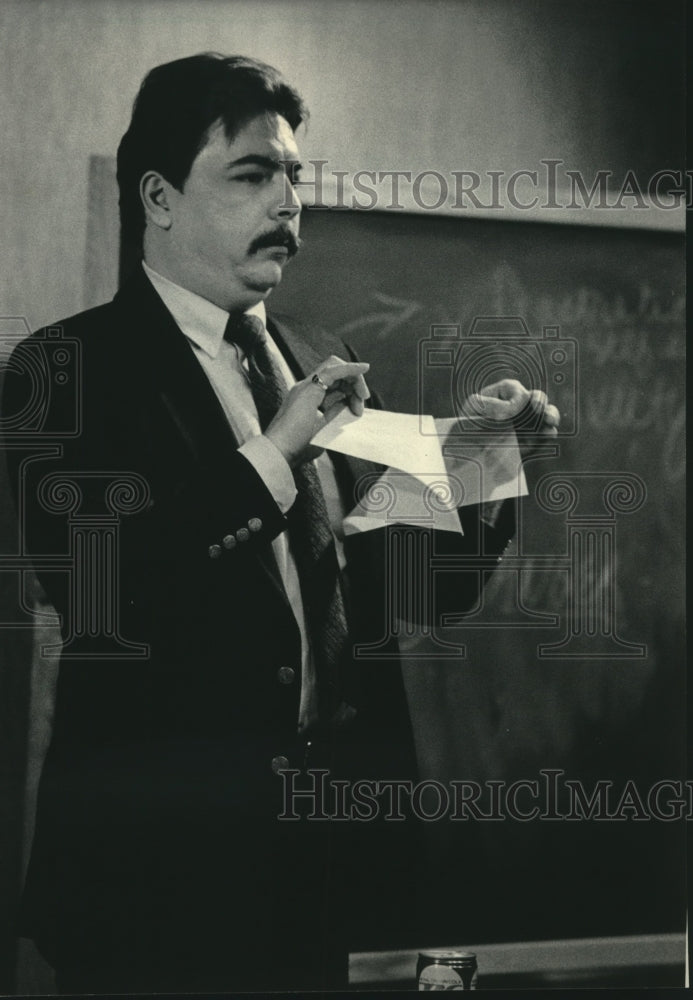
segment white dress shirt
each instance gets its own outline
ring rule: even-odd
[[[190,344],[191,349],[212,385],[234,434],[240,445],[239,450],[259,474],[282,512],[286,513],[294,503],[297,493],[292,471],[282,454],[262,432],[247,375],[247,363],[240,347],[223,339],[229,314],[216,305],[159,274],[143,262],[145,273]],[[272,547],[288,599],[300,630],[302,651],[299,731],[314,719],[316,711],[315,671],[307,629],[298,573],[287,532],[283,532],[273,540]],[[324,453],[316,462],[335,538],[340,568],[344,567],[342,523],[346,512],[342,507],[332,464]],[[265,304],[261,302],[247,311],[261,320],[267,336],[267,343],[289,388],[295,380],[283,356],[266,328]]]

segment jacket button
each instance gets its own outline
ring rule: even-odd
[[[262,521],[259,517],[254,517],[248,520],[248,527],[250,531],[254,533],[259,532],[262,528]]]
[[[235,536],[232,534],[228,534],[222,539],[222,543],[225,549],[233,549],[237,544]]]
[[[278,680],[283,684],[287,685],[292,683],[295,678],[295,673],[294,669],[288,666],[282,666],[277,673]]]
[[[274,757],[271,762],[272,771],[276,774],[280,773],[280,772],[289,768],[289,759],[282,755]]]
[[[248,529],[244,528],[240,528],[236,533],[236,538],[238,542],[244,542],[248,540],[250,536]]]
[[[217,559],[221,554],[221,546],[217,544],[213,544],[209,546],[208,552],[210,559]]]

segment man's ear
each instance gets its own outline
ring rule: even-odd
[[[143,175],[140,184],[140,195],[147,219],[154,225],[165,230],[170,229],[172,222],[171,209],[169,197],[170,185],[160,174],[154,171],[149,171]]]

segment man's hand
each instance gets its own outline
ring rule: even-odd
[[[321,450],[308,445],[324,423],[334,418],[347,404],[355,415],[360,416],[364,409],[364,401],[371,396],[364,378],[370,364],[357,362],[346,362],[335,356],[331,356],[308,377],[295,385],[289,392],[276,415],[265,431],[265,436],[272,441],[292,468],[321,454]]]
[[[512,424],[517,433],[520,450],[523,458],[529,457],[541,444],[557,437],[560,415],[558,408],[549,403],[546,394],[540,390],[528,390],[517,380],[505,379],[493,384],[483,387],[480,392],[472,395],[464,401],[462,409],[464,415],[474,421],[480,429],[485,429],[487,424],[502,423]]]

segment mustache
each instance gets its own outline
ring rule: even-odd
[[[303,241],[289,228],[280,226],[273,230],[259,236],[251,243],[248,252],[252,254],[262,249],[272,247],[280,246],[286,248],[290,257],[295,256],[301,247]]]

